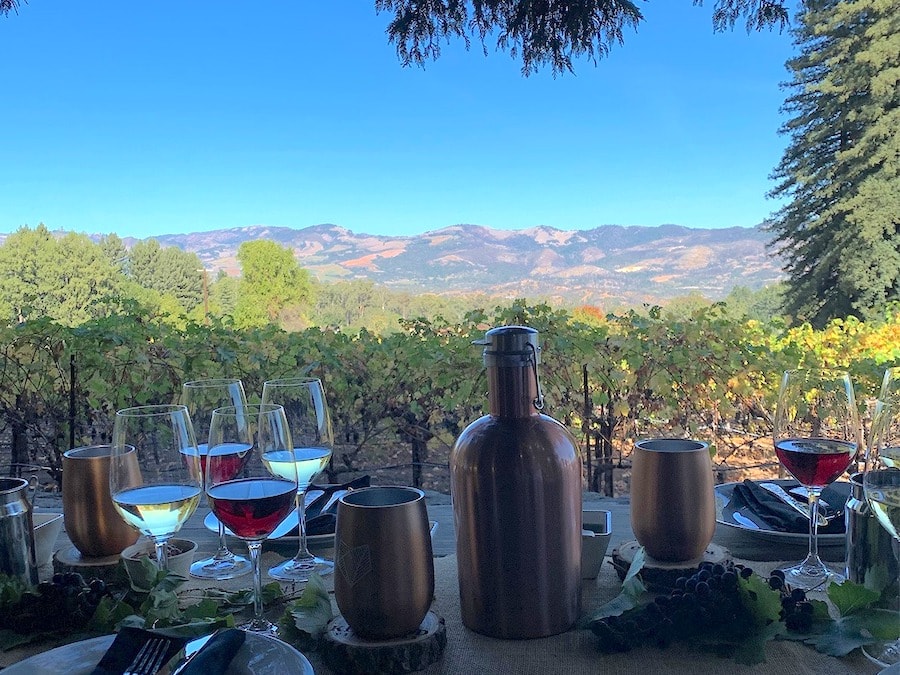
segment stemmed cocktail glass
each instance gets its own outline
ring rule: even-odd
[[[809,549],[807,557],[801,562],[783,569],[786,582],[794,587],[808,590],[822,586],[827,581],[841,582],[844,578],[840,572],[827,566],[818,555],[818,533],[819,497],[822,489],[843,474],[855,459],[861,440],[861,431],[852,383],[848,373],[839,370],[817,369],[799,369],[784,372],[780,387],[774,424],[774,439],[775,451],[781,464],[806,488],[810,510]]]

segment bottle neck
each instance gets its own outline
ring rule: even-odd
[[[491,415],[510,418],[523,418],[538,414],[533,401],[538,397],[537,383],[533,366],[504,367],[497,366],[487,368],[489,392],[489,407]]]

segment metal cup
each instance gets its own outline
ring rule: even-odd
[[[26,479],[2,477],[0,481],[0,572],[18,579],[31,587],[38,583],[38,574],[35,556],[31,503],[28,498],[29,483]]]
[[[636,442],[632,457],[631,504],[631,518],[632,528],[637,540],[651,557],[659,561],[681,562],[699,559],[714,536],[715,528],[715,501],[712,468],[707,444],[696,440],[672,438],[662,438]]]
[[[847,554],[847,578],[854,582],[865,586],[879,593],[896,584],[898,575],[898,563],[894,553],[894,541],[892,536],[879,522],[869,507],[864,494],[862,473],[856,473],[850,476],[851,494],[845,506],[845,515]],[[891,599],[896,603],[896,594],[889,594]]]
[[[405,487],[371,487],[353,491],[343,496],[338,503],[335,549],[335,597],[342,615],[356,635],[364,639],[385,640],[404,636],[418,629],[429,609],[434,594],[434,576],[433,557],[424,494],[421,490]]]
[[[115,508],[110,494],[109,479],[112,445],[96,445],[72,449],[63,454],[62,466],[63,472],[62,489],[64,524],[67,535],[78,550],[86,557],[100,557],[116,555],[137,541],[139,533],[125,522]],[[137,481],[141,477],[136,453],[132,447],[128,454],[131,471]]]

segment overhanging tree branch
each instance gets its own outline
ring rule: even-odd
[[[473,36],[480,40],[485,51],[487,37],[494,36],[498,49],[509,52],[513,58],[521,57],[523,74],[528,75],[549,64],[554,74],[572,71],[572,59],[585,56],[594,61],[607,55],[612,45],[623,42],[624,28],[636,28],[644,18],[638,6],[629,0],[375,0],[376,11],[394,13],[386,31],[390,42],[396,45],[398,56],[404,65],[424,65],[426,61],[435,60],[440,56],[441,46],[454,38],[462,39],[468,50]],[[715,30],[731,29],[740,18],[745,18],[748,31],[777,26],[782,28],[790,21],[785,3],[775,0],[717,0],[712,17]],[[702,0],[693,0],[694,5],[703,5]]]

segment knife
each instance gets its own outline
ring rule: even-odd
[[[224,629],[218,629],[212,633],[189,641],[185,645],[183,652],[175,656],[171,662],[158,671],[158,675],[177,675],[182,672],[187,665],[214,636]]]
[[[808,504],[804,504],[789,494],[778,484],[765,482],[767,483],[759,483],[759,486],[780,499],[784,503],[793,508],[800,513],[806,516],[808,520],[810,517],[810,509]],[[830,519],[818,511],[818,527],[826,527],[830,523]]]

